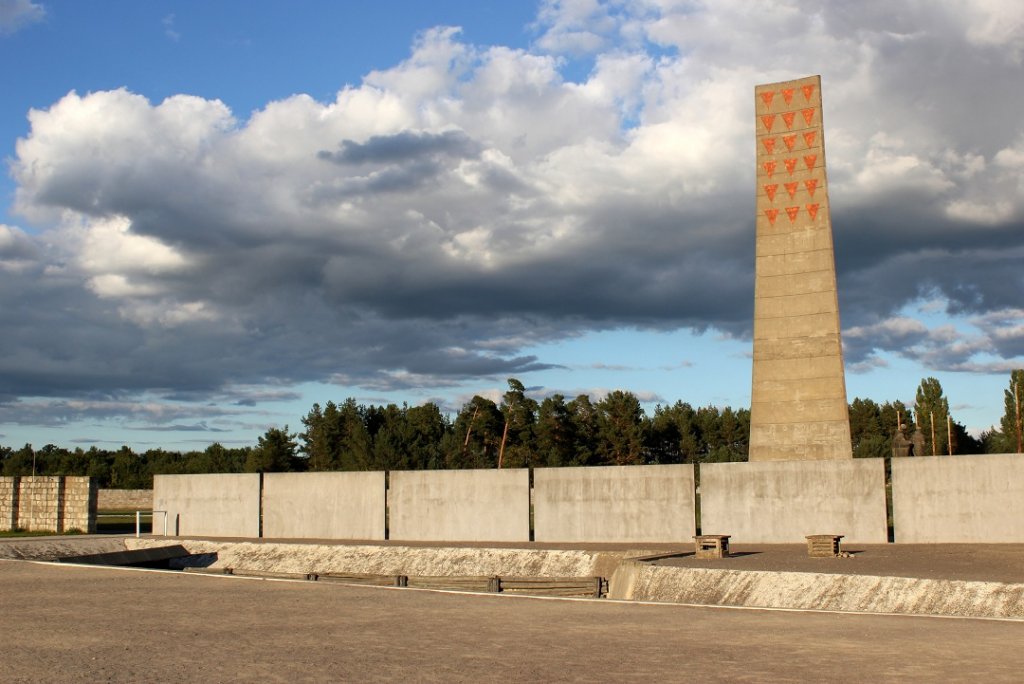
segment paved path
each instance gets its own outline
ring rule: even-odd
[[[253,681],[408,681],[412,682],[525,681],[583,682],[720,681],[740,682],[1019,681],[1024,667],[1024,622],[736,610],[607,602],[573,602],[284,582],[0,561],[0,611],[3,627],[0,654],[4,682]]]

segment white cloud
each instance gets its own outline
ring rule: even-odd
[[[0,323],[17,332],[5,342],[10,364],[41,369],[22,384],[36,391],[101,382],[113,387],[196,387],[334,377],[375,389],[442,384],[469,377],[500,377],[544,366],[544,360],[516,354],[527,344],[615,326],[716,328],[736,336],[749,335],[753,273],[753,85],[822,71],[832,204],[851,358],[865,364],[875,349],[906,349],[928,363],[956,365],[989,353],[1014,358],[1014,332],[968,335],[930,328],[897,312],[930,288],[964,316],[1005,309],[1020,298],[1019,266],[1024,126],[1015,39],[1010,5],[975,4],[965,25],[947,5],[820,5],[782,0],[761,4],[722,2],[545,2],[539,20],[540,40],[530,49],[469,45],[454,28],[440,27],[418,35],[407,60],[373,71],[326,103],[301,94],[268,103],[243,121],[219,101],[180,94],[155,103],[126,89],[69,95],[29,114],[30,127],[10,164],[19,209],[41,232],[0,229],[0,269],[20,268],[0,299]],[[577,82],[565,78],[566,63],[583,51],[593,57],[593,71]],[[47,337],[54,326],[81,327],[75,345]],[[31,315],[9,313],[26,296],[38,302]],[[74,359],[78,374],[45,359]]]
[[[44,6],[31,0],[0,0],[0,35],[9,35],[31,24],[42,21],[46,16],[46,10]]]

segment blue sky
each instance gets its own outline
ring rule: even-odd
[[[753,279],[753,88],[755,84],[821,73],[849,397],[911,401],[923,376],[941,380],[956,418],[975,433],[998,421],[1010,369],[1024,366],[1024,122],[1024,8],[1016,1],[849,3],[655,2],[102,2],[0,0],[0,148],[6,163],[0,195],[0,444],[201,448],[212,442],[251,445],[268,426],[298,426],[314,401],[437,402],[452,412],[475,393],[498,398],[508,377],[519,377],[535,396],[632,390],[650,412],[658,402],[748,406]]]

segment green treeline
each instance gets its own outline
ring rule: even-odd
[[[693,463],[740,461],[747,460],[750,418],[749,409],[698,407],[682,402],[658,407],[648,417],[635,394],[615,390],[596,402],[584,394],[570,400],[556,394],[539,402],[525,395],[525,387],[514,378],[499,403],[476,395],[452,419],[431,402],[419,406],[363,405],[350,398],[339,404],[314,405],[302,421],[302,431],[290,432],[288,427],[267,429],[254,446],[229,448],[216,443],[201,451],[175,452],[155,449],[137,453],[125,446],[115,451],[94,448],[69,450],[51,445],[34,450],[30,444],[18,449],[0,446],[2,475],[58,474],[95,476],[104,488],[150,488],[153,474],[254,472],[493,468]],[[1007,413],[999,426],[976,439],[951,417],[948,402],[934,377],[922,381],[912,410],[899,401],[879,404],[869,399],[855,399],[849,407],[854,457],[889,457],[897,425],[906,425],[908,435],[919,426],[926,439],[924,454],[941,453],[954,454],[1015,452],[1020,428],[1013,391],[1024,378],[1024,371],[1014,371],[1006,402]]]

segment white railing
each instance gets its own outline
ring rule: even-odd
[[[167,536],[168,514],[167,510],[154,510],[149,512],[145,512],[141,510],[136,510],[136,533],[135,535],[137,538],[141,536],[141,520],[144,515],[149,515],[151,522],[151,527],[154,520],[154,516],[157,514],[163,514],[163,536]]]

